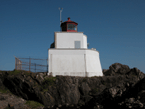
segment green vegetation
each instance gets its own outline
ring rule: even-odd
[[[56,79],[56,77],[46,77],[43,82],[44,85],[49,85],[49,86],[54,84]]]
[[[83,82],[87,82],[87,78],[89,77],[84,77],[82,81]]]
[[[26,71],[23,73],[27,76],[30,76],[32,72]]]
[[[92,93],[96,93],[100,92],[100,89],[96,88],[94,88],[93,90],[92,88]]]
[[[32,72],[21,70],[15,70],[15,69],[12,71],[7,72],[10,74],[8,75],[17,75],[22,72],[25,72],[23,73],[27,76],[31,75]]]
[[[2,88],[4,89],[0,89],[0,92],[3,93],[12,93],[6,88]]]
[[[47,77],[43,80],[42,84],[41,89],[43,92],[48,91],[48,86],[51,86],[55,84],[56,77]]]
[[[32,108],[33,109],[40,107],[44,107],[45,106],[38,102],[34,101],[32,101],[28,100],[25,104]]]
[[[14,70],[8,73],[11,75],[16,75],[20,73],[22,71],[20,70]]]

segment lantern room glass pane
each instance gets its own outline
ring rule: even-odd
[[[67,24],[67,30],[77,30],[77,26],[73,24]]]

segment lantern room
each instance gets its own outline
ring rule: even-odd
[[[62,31],[71,32],[77,32],[77,27],[78,23],[75,22],[70,20],[70,16],[68,19],[68,21],[62,22],[61,25],[61,29]]]

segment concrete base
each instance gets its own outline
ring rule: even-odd
[[[103,76],[102,70],[99,57],[99,52],[95,50],[89,49],[49,49],[48,52],[49,62],[49,66],[48,71],[49,71],[48,75],[51,74],[53,76],[59,75],[68,76],[75,76],[86,77],[99,76]]]

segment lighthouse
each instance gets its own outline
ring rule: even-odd
[[[64,22],[61,23],[61,31],[59,32],[54,32],[54,41],[51,45],[50,49],[48,49],[48,66],[49,64],[48,71],[48,75],[57,76],[57,75],[68,76],[91,77],[94,76],[103,76],[100,60],[99,56],[99,52],[94,49],[88,49],[87,44],[87,36],[82,32],[78,32],[77,29],[78,31],[77,25],[79,24],[75,22],[70,20],[70,18],[68,18],[68,20]]]

